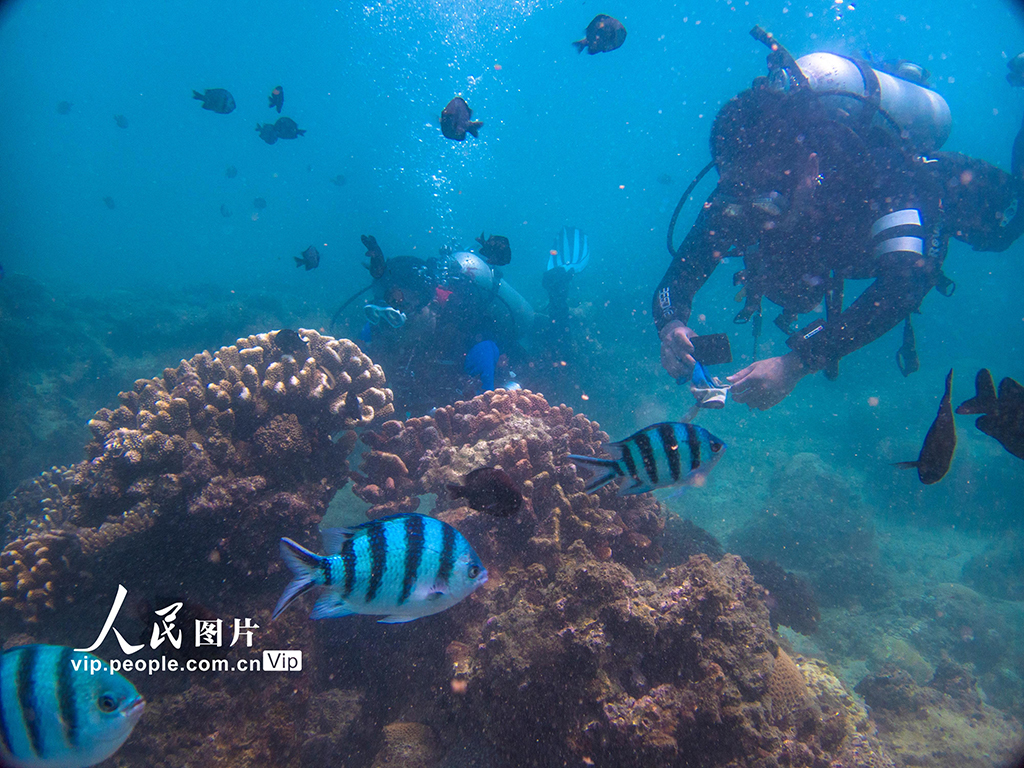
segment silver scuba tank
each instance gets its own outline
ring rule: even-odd
[[[458,265],[459,271],[473,282],[477,288],[505,305],[515,324],[515,337],[523,342],[533,330],[534,318],[534,311],[529,302],[503,279],[498,282],[495,291],[495,283],[497,279],[491,266],[474,253],[462,251],[454,253],[450,258]]]
[[[835,106],[850,114],[853,119],[871,119],[873,123],[885,126],[889,123],[877,111],[882,110],[905,132],[915,147],[924,150],[934,150],[940,148],[949,136],[951,129],[951,113],[945,100],[936,92],[911,82],[876,70],[865,62],[826,52],[816,52],[801,57],[795,61],[812,90],[818,92],[839,92],[824,98],[835,101]],[[841,93],[849,93],[861,98],[845,97]]]

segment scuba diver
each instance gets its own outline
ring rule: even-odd
[[[768,77],[757,77],[750,88],[723,105],[713,124],[710,140],[712,159],[685,192],[672,217],[667,240],[673,260],[653,296],[653,314],[661,342],[661,365],[681,383],[701,372],[693,387],[695,396],[721,408],[727,388],[736,401],[765,411],[785,398],[803,377],[821,370],[831,380],[838,375],[838,361],[904,322],[904,343],[896,357],[905,376],[918,368],[910,317],[933,288],[948,297],[956,286],[941,270],[951,236],[981,251],[1004,251],[1024,231],[1024,212],[1017,209],[1024,187],[1024,157],[1016,142],[1011,174],[960,153],[938,152],[951,130],[951,116],[943,98],[920,82],[928,73],[910,66],[887,74],[856,58],[815,52],[796,60],[772,37],[756,26],[751,34],[771,48]],[[723,259],[741,257],[744,266],[733,276],[745,305],[733,322],[755,321],[755,351],[764,297],[782,308],[774,323],[788,335],[789,353],[757,361],[722,381],[711,381],[694,355],[693,331],[688,325],[695,295]],[[679,249],[673,247],[673,228],[683,204],[698,182],[714,166],[720,178]],[[844,307],[844,280],[873,280],[859,296]],[[808,313],[818,314],[808,323],[799,317]]]
[[[394,393],[397,413],[419,415],[437,407],[496,388],[517,389],[521,387],[511,366],[523,364],[532,373],[539,358],[531,353],[536,345],[542,347],[541,357],[560,353],[559,345],[566,344],[569,288],[573,275],[585,266],[590,254],[586,236],[576,230],[565,230],[562,237],[576,238],[550,262],[544,282],[549,294],[548,319],[537,315],[529,303],[504,279],[501,271],[473,252],[443,248],[437,258],[402,256],[386,259],[373,236],[363,236],[373,282],[342,305],[334,319],[358,296],[372,289],[372,298],[363,307],[365,321],[360,337],[375,361],[380,364]],[[533,389],[544,379],[530,376]]]

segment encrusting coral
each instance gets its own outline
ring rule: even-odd
[[[249,336],[212,353],[205,351],[152,379],[137,380],[132,391],[121,392],[117,409],[101,409],[89,423],[94,439],[86,446],[87,460],[68,468],[56,469],[20,486],[5,503],[9,543],[0,555],[0,606],[16,609],[25,620],[34,620],[71,596],[70,587],[84,571],[97,571],[95,560],[129,545],[135,553],[146,550],[138,535],[155,530],[200,554],[199,560],[226,564],[236,577],[265,577],[281,535],[307,534],[318,522],[333,494],[347,482],[347,456],[356,439],[353,430],[393,413],[392,398],[382,371],[351,341],[323,336],[313,330],[284,331]]]
[[[602,560],[614,559],[632,566],[659,561],[661,551],[656,542],[664,526],[657,501],[649,495],[619,496],[612,485],[590,495],[584,492],[585,483],[565,454],[597,454],[608,437],[595,423],[566,406],[550,406],[541,395],[525,391],[496,390],[437,409],[429,416],[384,423],[378,432],[364,433],[362,438],[372,449],[363,455],[359,473],[353,473],[355,494],[372,505],[369,517],[416,510],[423,494],[437,494],[437,504],[432,514],[454,524],[469,537],[487,562],[501,566],[515,559],[554,565],[556,554],[579,538]],[[495,529],[494,518],[466,507],[464,500],[450,500],[446,485],[460,482],[469,471],[484,466],[501,467],[523,493],[525,505],[514,521]]]

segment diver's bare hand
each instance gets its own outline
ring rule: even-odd
[[[732,386],[730,392],[735,401],[762,410],[766,410],[782,401],[794,388],[801,378],[809,372],[795,351],[782,356],[758,361],[727,378]]]
[[[694,331],[678,320],[672,320],[660,331],[661,347],[661,364],[670,375],[677,379],[687,380],[692,376],[696,360],[692,357],[694,349],[689,337],[697,335]]]

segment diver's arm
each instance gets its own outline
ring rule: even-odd
[[[925,236],[919,209],[909,207],[889,212],[881,217],[872,225],[872,249],[876,265],[874,282],[846,309],[826,322],[817,321],[791,337],[788,343],[810,371],[820,370],[882,336],[918,308],[925,295],[936,285],[940,274],[941,256],[925,252]]]
[[[721,206],[714,201],[714,194],[709,199],[672,260],[654,294],[652,304],[652,314],[659,334],[672,321],[678,321],[685,325],[691,314],[693,297],[705,283],[723,256],[715,242],[716,224],[721,218],[718,212]]]

